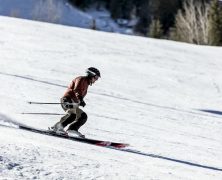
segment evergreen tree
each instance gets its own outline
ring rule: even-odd
[[[165,35],[166,34],[167,34],[169,30],[169,28],[173,26],[175,21],[175,16],[177,13],[178,9],[182,8],[182,1],[184,0],[158,0],[159,2],[159,8],[157,13],[158,13],[159,18],[161,25],[162,23],[162,27]]]
[[[152,20],[153,19],[159,19],[159,23],[161,24],[163,32],[166,36],[167,32],[168,34],[169,28],[173,26],[175,21],[175,15],[178,9],[182,8],[182,2],[185,0],[128,0],[69,0],[72,4],[78,7],[82,8],[86,8],[93,4],[96,4],[96,7],[100,7],[101,4],[107,8],[110,12],[113,19],[128,19],[130,20],[133,16],[138,18],[138,22],[136,26],[134,28],[135,31],[140,33],[146,36],[149,31],[149,26],[151,26]],[[197,1],[210,1],[208,0],[194,0]]]
[[[162,26],[159,19],[155,20],[157,19],[153,19],[149,28],[148,36],[154,38],[161,38],[163,35]]]
[[[120,18],[125,19],[130,19],[132,10],[133,10],[135,6],[134,4],[134,0],[110,0],[109,8],[111,13],[112,18],[116,19]]]
[[[151,14],[152,16],[150,5],[150,0],[138,0],[138,2],[136,4],[137,18],[138,16],[139,20],[137,24],[134,29],[135,29],[136,32],[139,32],[143,34],[143,35],[147,35],[148,29],[151,22],[152,17]]]
[[[211,3],[209,13],[209,44],[212,45],[222,45],[222,9],[220,5],[218,0],[213,0]]]
[[[123,0],[111,0],[110,3],[109,7],[110,9],[111,16],[113,19],[117,19],[121,17],[122,13],[122,8]]]
[[[68,0],[69,2],[75,6],[76,6],[83,9],[89,7],[91,4],[96,2],[96,0]]]
[[[151,22],[152,22],[151,19],[159,19],[160,23],[162,26],[163,33],[166,34],[168,33],[170,26],[171,28],[174,24],[175,18],[175,14],[177,13],[178,9],[182,7],[182,0],[138,0],[135,4],[137,8],[138,12],[137,16],[139,17],[139,21],[136,27],[136,30],[143,33],[147,34],[147,28],[148,30]]]

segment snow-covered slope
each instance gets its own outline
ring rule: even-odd
[[[59,24],[72,26],[91,29],[94,28],[98,30],[109,32],[114,32],[128,34],[133,34],[132,28],[120,27],[111,17],[110,13],[106,9],[101,7],[98,11],[95,7],[88,8],[85,12],[72,6],[65,0],[21,0],[17,1],[13,0],[0,0],[0,15],[21,18],[35,20],[46,22],[50,22]]]
[[[4,17],[0,17],[0,135],[0,173],[2,179],[125,179],[193,179],[220,180],[222,176],[222,135],[221,131],[222,127],[222,81],[222,53],[221,48],[191,45],[167,41],[120,35],[76,28]],[[79,130],[88,137],[129,143],[132,149],[142,152],[141,154],[134,154],[98,147],[24,131],[18,129],[3,127],[11,120],[20,122],[27,125],[45,129],[58,121],[61,116],[45,115],[25,115],[20,113],[64,113],[58,105],[29,105],[26,101],[51,102],[58,102],[68,84],[75,76],[84,74],[85,69],[90,66],[95,66],[101,70],[102,78],[91,87],[85,100],[87,105],[84,109],[88,114],[89,118],[86,124]]]

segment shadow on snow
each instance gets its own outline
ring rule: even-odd
[[[198,110],[204,112],[218,115],[222,115],[222,111],[213,110],[205,109],[200,109]]]
[[[222,168],[220,168],[204,165],[187,161],[177,159],[163,156],[149,153],[146,153],[131,149],[114,149],[120,151],[127,152],[140,155],[146,156],[154,158],[162,159],[170,161],[188,165],[202,168],[209,169],[209,170],[222,171]],[[183,112],[193,114],[204,116],[210,116],[208,115],[207,115],[191,111],[170,107],[163,106],[151,104],[150,103],[142,102],[136,100],[132,100],[127,98],[122,97],[118,97],[111,95],[106,94],[102,94],[94,93],[95,94],[102,95],[123,100],[130,101],[132,102],[150,106],[153,106],[158,108],[162,108],[170,110]],[[37,80],[36,79],[24,76],[16,75],[5,73],[0,72],[0,74],[15,77],[25,79],[42,83],[56,86],[63,87],[67,87],[65,86],[53,83],[47,81]],[[210,113],[216,115],[222,115],[222,112],[220,111],[211,110],[199,109],[199,111]],[[1,125],[0,123],[0,126],[4,126],[5,125]],[[213,116],[214,117],[218,118],[219,117]]]
[[[197,167],[203,168],[206,169],[218,171],[222,171],[222,168],[212,167],[214,166],[209,166],[201,164],[191,162],[183,160],[181,160],[177,159],[164,156],[154,154],[150,153],[145,153],[140,151],[129,149],[116,149],[118,150],[131,153],[141,155],[150,157],[160,159],[166,160],[174,162],[183,164],[192,166]]]
[[[132,149],[122,149],[110,147],[104,147],[107,148],[119,151],[126,152],[139,155],[145,156],[149,157],[154,158],[165,160],[182,164],[191,166],[198,167],[206,169],[218,171],[222,171],[222,168],[212,167],[214,166],[209,166],[201,164],[190,162],[189,161],[181,160],[164,156],[160,155],[153,154],[151,153],[147,153]],[[5,119],[3,118],[7,116],[0,116],[0,124],[1,127],[10,128],[17,128],[15,127],[14,127],[9,124],[4,124],[4,122],[6,122],[11,123],[15,125],[18,123],[14,121],[9,119]],[[1,123],[2,121],[3,123],[2,125]],[[36,131],[35,133],[37,133]],[[68,138],[67,140],[69,140]]]
[[[166,109],[171,111],[175,111],[179,112],[186,113],[194,115],[209,117],[219,118],[221,117],[215,116],[216,115],[222,115],[222,112],[216,111],[207,110],[209,111],[207,112],[212,111],[209,113],[213,113],[214,115],[213,115],[205,114],[189,110],[186,110],[173,107],[169,107],[160,105],[153,104],[145,102],[143,102],[136,100],[128,99],[130,98],[120,97],[103,93],[90,92],[97,95],[104,96],[112,98],[117,98],[115,99],[127,101],[139,104],[147,106],[151,106],[157,108]],[[60,87],[66,88],[67,86],[62,85],[46,81],[36,79],[29,77],[19,75],[11,74],[0,72],[0,74],[10,76],[24,79],[32,81],[34,81],[46,84],[55,86]],[[206,110],[200,110],[198,111],[206,112],[208,111]]]

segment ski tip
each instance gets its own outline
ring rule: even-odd
[[[127,144],[123,144],[119,143],[121,144],[115,145],[116,148],[125,148],[131,145]]]

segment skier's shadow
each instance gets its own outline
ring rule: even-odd
[[[118,149],[110,147],[108,147],[108,148],[124,152],[126,152],[139,155],[145,156],[153,158],[161,159],[169,161],[183,164],[191,166],[198,167],[202,168],[217,171],[221,171],[222,173],[222,168],[215,167],[202,164],[190,162],[191,161],[179,160],[181,159],[172,158],[165,156],[149,153],[147,153],[132,149]],[[10,123],[10,122],[15,125],[16,125],[17,122],[6,118],[5,120],[4,117],[7,117],[3,115],[1,119],[1,113],[0,116],[0,127],[11,128],[15,128],[9,124],[10,125],[1,124],[1,121],[7,123],[7,122]],[[0,162],[1,160],[1,155],[0,157]]]
[[[119,151],[123,151],[135,154],[146,156],[153,158],[161,159],[174,162],[183,164],[192,166],[206,169],[218,171],[222,171],[222,168],[215,167],[202,164],[196,163],[195,163],[188,161],[172,158],[168,157],[155,154],[142,152],[140,151],[129,149],[118,149]]]
[[[213,110],[209,109],[199,109],[199,111],[200,111],[213,114],[220,115],[222,116],[222,111]]]

